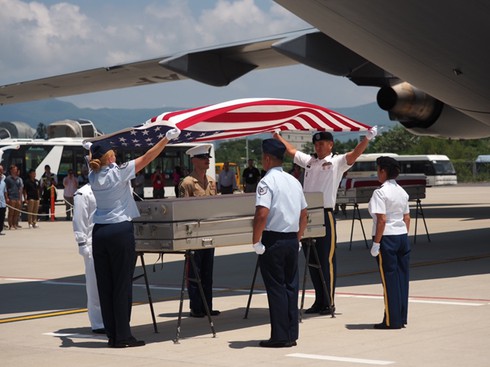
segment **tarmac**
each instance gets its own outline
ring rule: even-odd
[[[353,366],[372,365],[419,366],[490,366],[490,183],[427,188],[427,197],[421,201],[423,214],[412,205],[409,320],[406,328],[399,330],[374,330],[373,324],[381,322],[384,308],[380,278],[375,261],[366,248],[361,225],[369,238],[372,223],[364,203],[360,205],[361,221],[352,219],[352,207],[348,207],[347,216],[337,215],[338,244],[337,249],[338,278],[336,296],[336,317],[303,315],[297,347],[272,349],[258,347],[259,340],[269,339],[270,329],[267,300],[260,274],[257,278],[248,316],[244,318],[257,257],[249,245],[217,248],[214,269],[214,308],[222,311],[221,315],[213,317],[214,337],[208,320],[188,317],[188,300],[185,292],[184,310],[178,343],[175,343],[183,267],[183,255],[166,253],[161,260],[154,254],[144,255],[158,331],[154,330],[144,279],[135,280],[131,325],[134,335],[148,343],[144,347],[120,349],[108,348],[106,337],[91,332],[87,317],[83,262],[74,239],[71,221],[41,222],[39,229],[28,229],[25,221],[19,230],[6,230],[6,235],[0,237],[0,365],[4,367],[43,366],[57,367],[76,366],[138,367],[185,366]],[[313,303],[311,283],[306,281],[305,309]],[[302,283],[305,260],[300,255],[300,279]],[[135,274],[142,274],[140,259]]]

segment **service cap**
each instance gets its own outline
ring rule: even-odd
[[[262,143],[262,152],[265,154],[269,154],[281,160],[283,160],[286,149],[285,145],[281,142],[275,139],[265,139]]]
[[[186,155],[187,153],[192,159],[193,157],[200,158],[213,158],[210,154],[210,150],[212,146],[211,144],[207,144],[203,145],[199,145],[191,148],[186,151]]]
[[[94,159],[100,159],[104,154],[113,149],[112,145],[107,141],[104,140],[99,142],[95,142],[90,146],[91,158]]]
[[[315,133],[312,138],[312,142],[314,143],[318,141],[326,140],[327,141],[333,141],[333,135],[329,132],[325,131],[321,131]]]
[[[381,156],[376,159],[376,164],[382,168],[387,169],[395,168],[399,170],[400,168],[399,162],[395,159],[391,157],[387,156]]]

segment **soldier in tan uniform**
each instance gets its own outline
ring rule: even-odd
[[[193,167],[193,171],[183,179],[179,187],[179,197],[188,197],[213,196],[217,194],[216,183],[214,179],[206,174],[210,164],[210,151],[211,145],[200,145],[187,150],[186,154],[190,155]],[[217,310],[213,310],[212,305],[212,288],[213,276],[214,248],[209,248],[194,251],[194,257],[198,273],[201,280],[206,302],[211,315],[215,316],[221,313]],[[206,315],[204,303],[200,295],[197,283],[190,280],[187,285],[190,302],[190,317],[203,317]],[[195,279],[193,268],[189,262],[187,264],[188,278]]]

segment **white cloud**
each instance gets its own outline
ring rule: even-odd
[[[0,85],[65,73],[171,55],[187,50],[275,35],[309,27],[306,23],[272,1],[258,0],[199,0],[199,8],[194,0],[168,0],[164,1],[140,0],[137,5],[119,0],[106,0],[102,2],[83,0],[69,0],[65,2],[16,0],[0,0]],[[322,98],[328,88],[319,81],[327,79],[337,84],[340,79],[309,70],[308,77],[303,76],[305,67],[287,70],[299,70],[297,75],[285,71],[281,79],[279,70],[273,73],[275,79],[267,79],[267,71],[262,71],[238,80],[226,88],[209,87],[193,82],[166,83],[153,88],[141,87],[68,98],[79,105],[98,107],[106,106],[135,106],[182,105],[186,106],[204,104],[208,102],[266,93],[272,96],[309,100],[314,102],[313,98]],[[342,96],[341,89],[334,88],[332,94],[337,102]],[[188,88],[188,92],[183,92],[187,101],[182,101],[182,94],[172,92]],[[335,105],[362,104],[364,100],[359,103],[335,103]],[[372,98],[372,91],[366,91],[367,98]],[[347,94],[355,93],[353,88],[348,89]],[[275,83],[281,88],[274,92]],[[347,84],[344,79],[339,85]],[[351,101],[358,97],[349,96]],[[314,83],[306,85],[305,80]],[[267,86],[260,85],[267,80]]]

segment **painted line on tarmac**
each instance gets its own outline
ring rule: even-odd
[[[418,303],[433,304],[446,305],[469,306],[484,306],[486,303],[466,302],[447,301],[437,300],[420,299],[409,297],[409,303]],[[384,297],[380,295],[364,295],[358,294],[360,295],[352,294],[337,294],[336,297],[349,298],[375,299],[384,299]],[[308,297],[314,297],[314,295],[308,295]]]
[[[83,309],[78,309],[62,311],[59,311],[43,313],[28,315],[13,317],[0,319],[0,324],[13,322],[31,320],[44,318],[51,317],[61,316],[79,313],[87,312],[87,308],[81,308]]]
[[[375,360],[369,359],[364,359],[344,357],[331,356],[323,355],[310,354],[296,353],[288,354],[285,356],[290,357],[308,359],[320,360],[331,361],[351,363],[355,363],[373,365],[387,365],[394,364],[394,361]]]

